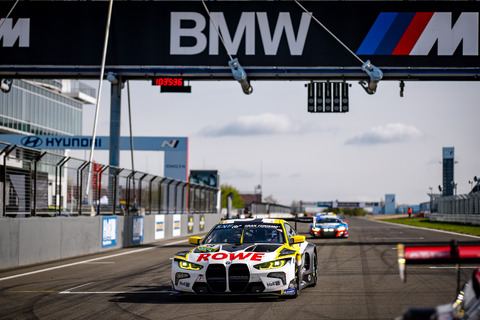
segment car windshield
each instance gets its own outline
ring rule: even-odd
[[[285,239],[281,224],[265,223],[255,223],[251,224],[245,223],[233,223],[229,224],[218,224],[207,236],[202,243],[207,244],[227,244],[250,243],[284,243]]]
[[[342,222],[338,219],[334,218],[322,218],[324,219],[319,219],[317,220],[317,224],[332,223],[340,223]]]

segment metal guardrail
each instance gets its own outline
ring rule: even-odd
[[[43,151],[0,142],[1,179],[0,184],[1,216],[23,216],[92,215],[126,215],[176,213],[216,213],[219,189],[123,168],[89,162],[84,160]],[[90,165],[92,174],[91,185],[87,186]]]

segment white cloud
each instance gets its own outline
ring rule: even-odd
[[[242,116],[235,120],[222,126],[215,127],[211,126],[205,127],[200,130],[199,134],[205,136],[241,136],[264,135],[269,135],[293,133],[300,133],[300,126],[293,124],[291,120],[286,115],[269,113],[263,113],[265,114],[256,115]]]
[[[389,144],[392,143],[396,143],[414,140],[423,136],[422,132],[414,126],[401,123],[394,123],[383,126],[372,127],[369,131],[360,134],[346,141],[345,144],[362,145]]]

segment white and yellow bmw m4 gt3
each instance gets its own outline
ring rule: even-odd
[[[174,255],[171,275],[172,287],[174,294],[223,295],[281,295],[296,297],[302,289],[308,286],[315,286],[317,282],[317,257],[315,245],[305,241],[305,236],[298,235],[295,229],[285,221],[280,219],[237,219],[222,221],[212,228],[205,238],[191,237],[188,242],[197,246],[192,250],[179,252]]]

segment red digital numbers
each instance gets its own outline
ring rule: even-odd
[[[183,86],[183,79],[181,78],[157,78],[153,79],[153,85],[164,86]]]

